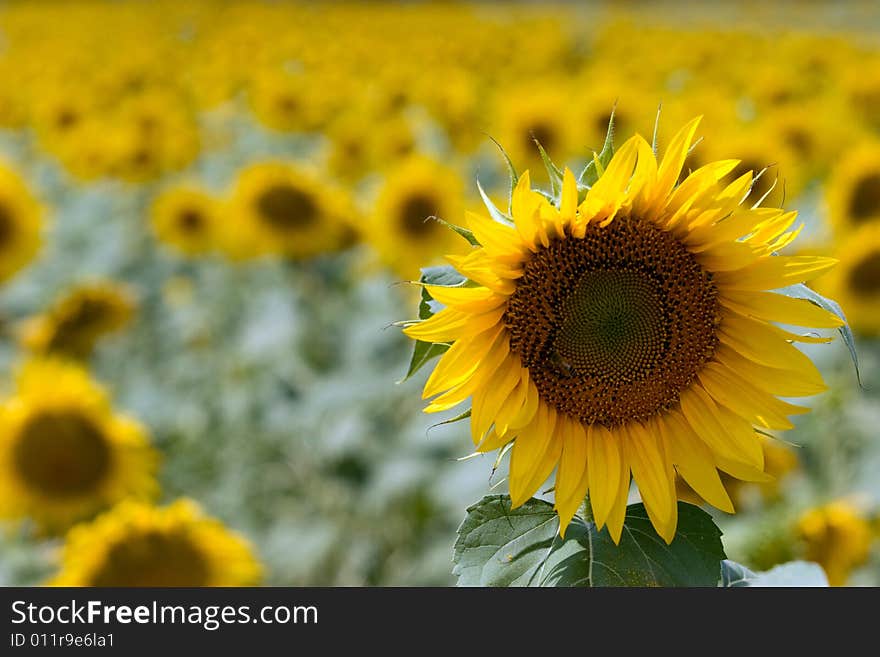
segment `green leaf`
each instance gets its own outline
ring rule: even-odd
[[[707,513],[692,505],[679,502],[679,527],[675,540],[669,546],[655,533],[642,504],[629,505],[620,545],[615,545],[606,529],[597,531],[594,523],[575,518],[567,530],[565,540],[558,536],[558,518],[550,503],[533,498],[517,509],[511,511],[509,495],[488,496],[468,509],[468,514],[460,529],[454,552],[455,573],[461,586],[717,586],[724,554],[720,539],[721,534]]]
[[[768,571],[756,573],[733,561],[725,560],[721,563],[722,569],[721,587],[828,587],[827,578],[822,568],[818,564],[802,561],[795,561],[777,566]]]
[[[612,110],[604,143],[602,149],[598,154],[594,154],[594,158],[586,166],[582,171],[578,179],[579,183],[588,188],[592,186],[599,178],[604,168],[608,166],[614,154],[614,148],[613,144],[614,136],[614,122],[615,106]]]
[[[833,300],[825,297],[802,283],[778,289],[780,293],[790,297],[805,299],[822,308],[834,314],[844,321],[844,325],[838,329],[843,340],[848,349],[855,371],[858,383],[861,388],[860,371],[854,336],[843,311],[839,304]]]
[[[467,409],[467,410],[454,417],[440,422],[430,426],[429,428],[431,429],[442,426],[451,424],[470,418],[471,414],[471,409]]]

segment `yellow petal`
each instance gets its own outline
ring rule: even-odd
[[[704,388],[716,401],[754,424],[769,429],[787,430],[794,427],[788,419],[786,415],[806,413],[808,409],[783,402],[775,397],[756,388],[748,381],[743,379],[727,368],[719,363],[709,363],[698,373],[698,377]]]
[[[775,327],[760,324],[729,312],[725,315],[718,332],[720,342],[730,347],[743,356],[765,366],[796,371],[804,368],[804,361],[809,359],[785,339]]]
[[[660,536],[669,544],[674,538],[677,521],[677,499],[674,486],[674,474],[671,462],[666,453],[660,437],[638,422],[631,422],[624,426],[628,437],[624,442],[626,458],[630,465],[632,473],[651,521]]]
[[[462,338],[458,340],[441,356],[426,383],[423,392],[423,398],[431,397],[443,391],[448,390],[460,384],[472,375],[495,343],[500,343],[504,326],[500,324],[472,337]]]
[[[475,445],[479,444],[486,433],[495,421],[498,411],[520,381],[520,363],[518,358],[508,357],[501,368],[497,371],[492,385],[474,391],[473,396],[471,422],[471,428],[472,438]]]
[[[737,423],[727,428],[721,421],[723,407],[718,407],[706,391],[699,385],[692,385],[680,394],[680,403],[681,411],[696,435],[715,453],[728,459],[747,464],[759,469],[763,468],[763,454],[756,456],[742,433],[742,425]]]
[[[827,388],[818,370],[805,354],[801,366],[796,370],[773,368],[759,364],[743,356],[726,344],[719,344],[716,348],[714,357],[716,361],[724,365],[744,379],[753,383],[755,387],[774,395],[789,397],[810,396],[824,392]]]
[[[618,480],[618,489],[616,494],[614,503],[607,519],[607,526],[610,535],[615,544],[619,544],[626,513],[630,486],[630,467],[626,459],[622,457],[619,462],[621,468]],[[612,438],[622,443],[625,438],[622,432],[618,429],[612,432]]]
[[[509,342],[504,336],[501,342],[492,348],[472,376],[459,385],[434,399],[425,409],[426,413],[442,412],[460,404],[470,397],[475,391],[488,382],[509,355]]]
[[[561,197],[560,201],[559,216],[564,224],[570,224],[574,222],[577,210],[578,193],[576,180],[571,170],[567,166],[564,171]]]
[[[497,222],[490,218],[468,211],[466,215],[467,223],[477,240],[492,258],[507,264],[517,264],[523,261],[523,254],[527,251],[515,229]]]
[[[541,403],[531,423],[519,431],[511,452],[509,483],[512,504],[515,508],[521,505],[534,494],[541,482],[536,482],[532,488],[530,485],[550,448],[553,439],[551,427],[551,408]],[[552,416],[552,421],[555,421],[555,412]]]
[[[696,131],[702,117],[696,117],[683,126],[673,137],[666,150],[658,169],[657,180],[653,194],[653,202],[657,204],[657,209],[662,208],[662,203],[669,196],[680,177],[682,168],[689,152]]]
[[[707,446],[696,436],[688,423],[676,410],[665,414],[659,424],[665,445],[679,474],[696,493],[710,504],[728,513],[734,513],[734,507],[717,471],[713,455]]]
[[[432,298],[445,306],[451,307],[462,311],[474,313],[484,312],[492,309],[505,302],[508,298],[486,287],[450,287],[434,285],[424,285],[425,288]]]
[[[619,208],[624,198],[624,194],[632,176],[638,152],[638,139],[634,137],[628,140],[615,154],[605,171],[587,193],[586,197],[580,208],[580,213],[590,220],[612,218]]]
[[[508,394],[498,411],[495,420],[495,431],[501,435],[505,435],[508,431],[513,420],[519,416],[525,406],[529,389],[529,377],[527,368],[521,368],[521,363],[517,363],[519,370],[519,380],[512,392]]]
[[[761,320],[818,328],[837,328],[845,324],[838,316],[816,305],[805,299],[793,298],[778,293],[755,291],[751,292],[724,290],[719,298],[720,303],[743,315]]]
[[[716,284],[722,289],[756,291],[776,289],[813,279],[832,268],[838,262],[836,259],[816,256],[768,256],[740,270],[728,272],[719,272],[715,277]]]
[[[587,479],[583,474],[587,470],[586,455],[586,436],[583,426],[578,421],[567,418],[561,418],[560,425],[562,437],[562,453],[556,479],[555,494],[556,501],[555,505],[560,518],[560,535],[564,536],[564,532],[578,508],[583,501],[587,490]]]
[[[587,430],[587,461],[589,472],[591,504],[594,518],[599,529],[604,525],[615,503],[620,485],[619,479],[621,470],[621,454],[619,442],[604,426],[597,424],[589,426]]]

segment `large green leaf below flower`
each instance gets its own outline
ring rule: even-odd
[[[642,503],[628,506],[623,533],[619,545],[615,545],[607,530],[597,531],[594,523],[575,518],[562,540],[558,535],[558,518],[550,503],[533,498],[517,509],[512,510],[509,495],[494,495],[486,497],[468,509],[466,518],[460,528],[454,550],[454,572],[460,586],[697,586],[714,587],[718,585],[724,553],[720,538],[721,533],[707,513],[690,504],[679,502],[679,523],[675,540],[669,546],[655,533]]]

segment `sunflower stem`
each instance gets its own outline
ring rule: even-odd
[[[583,502],[581,506],[580,514],[584,521],[588,523],[594,522],[594,518],[590,501],[589,496],[590,495],[586,495]]]

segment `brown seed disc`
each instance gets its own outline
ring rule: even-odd
[[[849,276],[849,281],[852,288],[856,293],[865,296],[876,295],[880,290],[880,251],[876,251],[871,253],[851,269]]]
[[[25,424],[15,446],[14,457],[17,472],[27,484],[44,493],[60,497],[73,496],[91,491],[103,480],[111,465],[111,454],[102,430],[86,417],[71,411],[51,411],[35,416]]]
[[[561,412],[588,424],[599,423],[611,427],[633,420],[644,420],[678,402],[680,392],[689,386],[702,366],[712,357],[718,341],[716,333],[719,317],[717,291],[711,278],[682,243],[650,221],[618,216],[607,228],[589,224],[584,239],[557,239],[531,257],[508,304],[505,321],[510,333],[510,349],[520,355],[539,391],[540,398]]]
[[[416,239],[429,237],[435,233],[440,224],[429,217],[436,216],[438,209],[437,200],[427,193],[418,192],[408,197],[401,203],[398,213],[399,226],[406,235]]]
[[[855,223],[862,223],[880,213],[880,173],[872,172],[859,179],[852,192],[849,205],[849,215]]]
[[[308,227],[318,219],[318,206],[312,195],[304,191],[288,185],[279,185],[270,188],[263,192],[256,200],[256,207],[263,221],[272,229],[282,233]]]
[[[203,553],[193,543],[189,537],[178,532],[167,532],[151,531],[126,538],[109,549],[102,565],[91,577],[90,586],[118,586],[139,587],[148,586],[183,587],[204,586],[209,583],[209,566]]]

